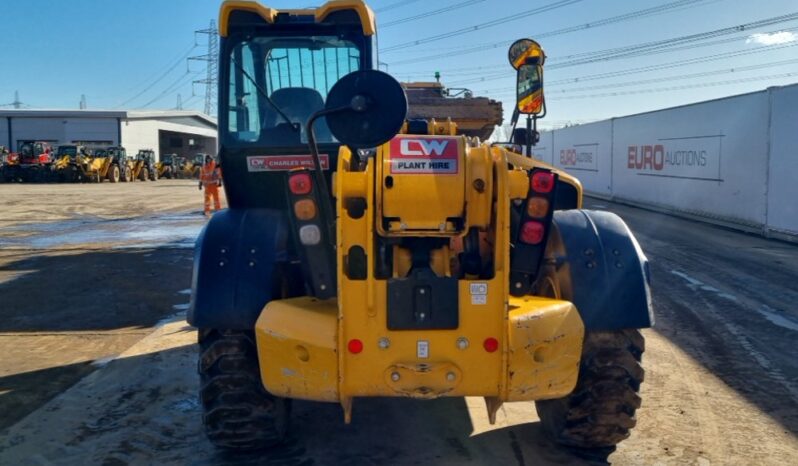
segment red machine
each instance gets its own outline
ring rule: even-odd
[[[24,181],[47,181],[52,173],[51,167],[54,161],[54,153],[50,144],[46,142],[37,141],[22,144],[19,150],[19,177]]]

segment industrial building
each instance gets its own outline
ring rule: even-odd
[[[45,141],[54,146],[62,144],[81,144],[91,148],[101,148],[118,145],[124,146],[129,154],[134,154],[143,149],[154,149],[158,161],[162,154],[173,153],[187,157],[197,153],[216,154],[217,142],[217,122],[205,114],[194,111],[158,110],[15,110],[0,110],[0,143],[16,151],[22,143],[33,141]]]

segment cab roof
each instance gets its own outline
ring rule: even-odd
[[[362,0],[331,0],[316,8],[300,9],[290,9],[280,10],[268,7],[256,1],[240,0],[227,0],[221,5],[219,19],[219,32],[222,37],[227,37],[229,31],[230,15],[236,11],[243,11],[257,14],[265,21],[272,24],[279,22],[286,17],[288,22],[306,22],[305,18],[312,17],[315,23],[323,23],[331,14],[344,11],[354,11],[359,18],[364,35],[369,36],[376,34],[376,25],[374,13]]]

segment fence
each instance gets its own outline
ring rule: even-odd
[[[545,132],[534,152],[535,156],[580,177],[587,194],[702,219],[798,242],[798,90],[797,84],[763,91]]]

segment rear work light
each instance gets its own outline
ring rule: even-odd
[[[297,219],[303,221],[307,221],[313,219],[316,215],[316,211],[317,211],[315,202],[311,199],[302,199],[297,201],[294,205],[294,212]]]
[[[547,216],[549,208],[549,202],[546,198],[537,196],[530,198],[527,202],[527,216],[534,218],[543,218]]]
[[[540,193],[548,193],[552,191],[554,187],[554,183],[555,179],[554,174],[550,172],[539,171],[534,173],[532,177],[531,183],[531,187],[535,192]]]
[[[533,245],[538,244],[543,240],[545,231],[544,225],[538,221],[531,220],[524,223],[522,226],[520,234],[520,240],[525,243]]]
[[[292,194],[297,195],[305,195],[311,193],[312,186],[311,177],[309,173],[297,173],[289,176],[289,188]]]

